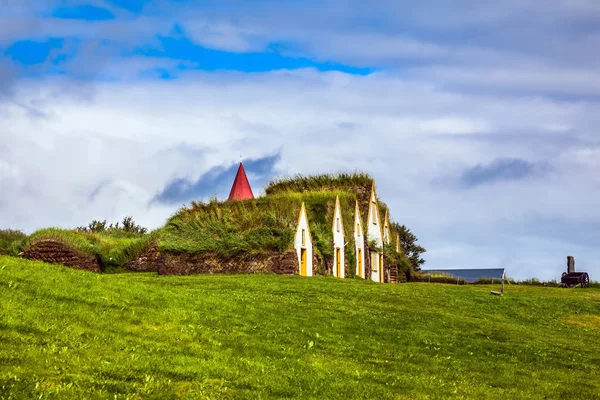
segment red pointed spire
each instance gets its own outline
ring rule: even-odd
[[[235,200],[240,200],[253,199],[254,197],[247,177],[243,166],[241,161],[234,181],[232,186],[228,200],[230,201]]]

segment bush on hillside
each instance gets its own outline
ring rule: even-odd
[[[21,231],[9,229],[0,230],[0,255],[10,255],[15,256],[23,250],[24,242],[27,237],[27,235]]]
[[[94,233],[106,233],[118,235],[120,234],[131,235],[142,235],[148,232],[147,228],[137,225],[131,216],[126,216],[121,223],[112,224],[108,225],[106,220],[100,221],[94,220],[86,226],[76,227],[76,231]]]

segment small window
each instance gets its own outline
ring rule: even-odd
[[[302,237],[301,235],[302,246],[305,246],[306,244],[306,236],[305,229],[302,229]]]
[[[361,235],[360,228],[360,224],[358,223],[357,222],[356,227],[357,236],[360,236]]]
[[[337,232],[340,232],[340,220],[338,217],[336,220],[336,228]]]

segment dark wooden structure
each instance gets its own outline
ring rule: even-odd
[[[590,283],[589,276],[587,272],[576,272],[574,258],[571,256],[567,256],[567,272],[563,272],[561,279],[561,287],[566,287],[570,288],[574,287],[578,285],[583,288],[588,288]]]

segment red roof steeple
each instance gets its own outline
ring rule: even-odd
[[[232,186],[228,200],[230,201],[235,200],[240,200],[253,199],[254,197],[247,177],[243,166],[241,161],[234,181]]]

